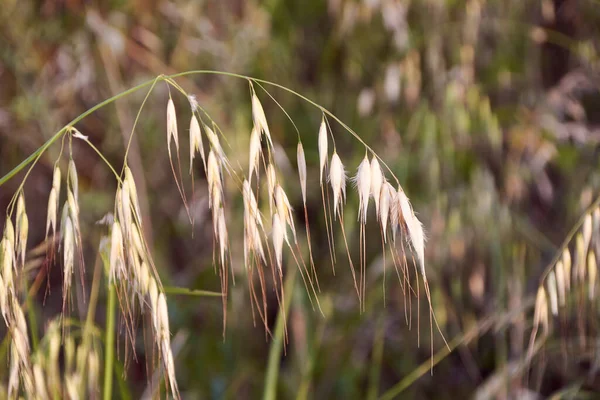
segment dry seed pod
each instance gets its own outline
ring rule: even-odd
[[[329,180],[332,188],[333,193],[334,213],[334,219],[338,212],[337,213],[339,207],[341,214],[341,208],[345,200],[346,189],[345,188],[346,180],[346,176],[345,172],[344,167],[338,154],[334,151],[331,161],[329,176]]]
[[[218,137],[215,133],[210,127],[205,124],[204,125],[204,129],[212,150],[215,154],[218,157],[219,161],[223,161],[225,158],[225,156]]]
[[[33,371],[35,384],[36,398],[43,400],[49,399],[45,381],[44,372],[43,374],[42,366],[38,363],[33,364]]]
[[[358,219],[362,224],[366,223],[368,208],[368,204],[371,191],[371,173],[370,164],[366,153],[363,161],[359,165],[354,181],[356,187],[358,191],[359,199],[359,214]]]
[[[596,281],[597,271],[597,264],[595,252],[592,249],[588,255],[587,265],[588,279],[588,283],[589,297],[590,301],[594,301]]]
[[[7,239],[9,246],[14,249],[15,245],[15,233],[14,226],[10,218],[8,216],[6,219],[4,232],[3,235],[4,238]]]
[[[207,178],[209,193],[209,199],[213,197],[215,191],[222,191],[221,169],[218,161],[216,156],[212,149],[209,153],[207,164]]]
[[[60,168],[57,164],[54,168],[53,172],[53,176],[52,187],[56,191],[57,195],[57,197],[59,197],[61,184],[61,172]]]
[[[129,197],[135,213],[136,218],[135,219],[137,223],[141,225],[142,221],[141,216],[141,210],[138,197],[136,184],[129,166],[125,165],[125,178],[124,180],[128,183],[128,187]]]
[[[299,142],[297,148],[297,158],[298,170],[301,187],[301,191],[303,200],[303,204],[306,204],[306,193],[307,171],[306,162],[302,142]]]
[[[380,165],[377,159],[374,155],[371,160],[370,166],[371,182],[371,194],[374,199],[375,204],[376,208],[376,215],[379,219],[379,210],[380,204],[381,190],[385,181]]]
[[[254,127],[251,132],[250,138],[249,149],[249,171],[248,178],[251,183],[252,177],[254,172],[256,172],[258,180],[259,164],[262,150],[260,138],[259,134],[256,127]]]
[[[582,283],[584,279],[586,264],[586,255],[584,239],[583,235],[581,232],[577,234],[575,241],[576,258],[575,269],[574,273],[578,283]]]
[[[121,266],[124,261],[123,238],[122,234],[121,227],[118,221],[115,221],[112,226],[111,235],[111,245],[109,267],[110,271],[110,275],[112,282],[115,282],[118,277],[117,274],[121,269],[120,264]]]
[[[288,198],[283,189],[280,185],[277,185],[275,189],[275,200],[276,208],[283,226],[284,234],[287,240],[287,236],[285,228],[286,222],[290,227],[294,236],[295,243],[297,241],[295,227],[293,217],[293,211],[290,203]]]
[[[324,118],[323,116],[319,130],[318,139],[318,147],[320,163],[320,172],[319,181],[322,186],[323,183],[323,174],[324,168],[327,162],[328,156],[328,147],[327,130]]]
[[[219,208],[217,219],[217,235],[219,243],[221,263],[221,265],[225,265],[225,256],[227,248],[228,237],[226,223],[223,208]]]
[[[169,98],[167,108],[167,137],[168,151],[171,155],[171,140],[175,141],[175,146],[177,151],[179,150],[178,135],[177,121],[175,107],[173,102],[171,98]]]
[[[592,226],[593,224],[592,219],[592,215],[589,213],[585,216],[582,228],[583,242],[584,248],[584,252],[587,252],[591,240],[592,232]]]
[[[20,256],[20,262],[22,266],[24,266],[26,253],[27,241],[29,225],[27,214],[23,211],[18,221],[18,239],[17,244],[18,252]]]

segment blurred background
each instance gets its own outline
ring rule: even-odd
[[[2,0],[0,10],[0,173],[2,177],[73,118],[107,98],[161,74],[206,69],[234,72],[272,81],[299,92],[328,109],[355,130],[381,156],[399,178],[427,232],[426,264],[433,306],[442,331],[454,349],[449,355],[434,326],[435,367],[431,375],[429,314],[422,287],[420,301],[407,304],[392,266],[387,265],[384,304],[382,255],[378,227],[372,220],[367,226],[367,308],[361,314],[341,241],[335,277],[331,272],[318,179],[317,135],[321,112],[288,93],[271,87],[269,91],[294,120],[302,137],[309,170],[308,209],[324,316],[312,308],[301,282],[297,280],[288,317],[289,342],[283,351],[280,342],[266,338],[262,323],[253,324],[242,261],[235,262],[236,286],[230,286],[226,334],[222,335],[222,305],[218,298],[169,295],[169,310],[178,382],[184,399],[259,398],[265,393],[265,376],[270,355],[278,372],[275,389],[278,398],[355,399],[387,397],[425,399],[488,398],[596,398],[600,392],[597,341],[573,348],[566,355],[557,350],[571,338],[555,334],[529,364],[525,360],[532,325],[533,301],[541,274],[576,221],[599,192],[598,144],[600,140],[600,2],[596,0],[244,0],[168,1]],[[165,145],[167,85],[158,84],[142,110],[129,159],[146,217],[146,232],[164,285],[216,291],[221,287],[213,266],[213,238],[203,169],[197,164],[191,208],[197,222],[191,228],[171,174]],[[247,81],[213,75],[191,75],[176,80],[210,112],[226,134],[228,156],[245,166],[252,120]],[[92,265],[103,228],[94,224],[113,208],[116,184],[110,171],[90,148],[75,140],[73,152],[80,178],[80,202],[87,263]],[[141,90],[90,115],[76,126],[116,167],[122,167],[125,145],[146,92]],[[303,213],[295,159],[297,134],[281,108],[260,91],[289,195],[302,227]],[[26,184],[32,247],[44,240],[47,198],[60,145],[53,145],[40,160]],[[142,344],[136,362],[130,363],[126,378],[119,377],[119,395],[138,399],[148,385]],[[333,123],[337,149],[352,175],[364,155],[364,146]],[[233,255],[242,252],[242,201],[233,184],[227,192]],[[44,322],[60,311],[60,268],[53,269],[49,280],[54,290],[38,313]],[[349,193],[346,224],[350,249],[358,248],[357,195]],[[190,114],[187,99],[174,93],[183,143]],[[0,208],[4,209],[24,175],[20,174],[0,188]],[[269,295],[269,325],[274,329],[278,309],[275,295]],[[590,335],[595,334],[596,314],[590,314]],[[103,327],[104,311],[98,310],[97,323]],[[184,173],[186,188],[191,191],[192,180]],[[85,315],[85,305],[73,311]]]

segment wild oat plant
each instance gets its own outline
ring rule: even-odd
[[[8,398],[99,398],[101,386],[104,398],[112,396],[112,372],[115,353],[124,348],[126,362],[135,360],[136,331],[142,325],[150,326],[151,335],[144,335],[146,349],[152,349],[148,369],[156,369],[165,381],[165,396],[180,398],[171,343],[167,298],[145,235],[135,179],[128,165],[129,146],[145,103],[157,84],[166,84],[170,91],[166,105],[166,148],[174,181],[190,222],[194,223],[189,204],[190,183],[183,172],[180,148],[182,121],[189,121],[189,173],[193,182],[194,165],[200,162],[206,176],[214,242],[214,264],[220,278],[225,330],[227,296],[234,263],[243,263],[249,291],[252,314],[270,336],[267,320],[267,291],[274,291],[285,323],[284,271],[288,268],[297,268],[315,310],[320,310],[318,274],[346,272],[334,269],[340,262],[335,250],[336,236],[343,239],[349,272],[352,276],[360,310],[365,310],[366,284],[366,223],[379,224],[383,257],[390,256],[407,302],[414,295],[419,297],[419,278],[423,282],[429,306],[430,326],[435,319],[431,305],[424,258],[425,232],[402,186],[384,161],[350,128],[324,108],[294,91],[273,83],[240,75],[211,71],[193,71],[170,76],[160,76],[107,100],[82,114],[58,132],[33,154],[0,180],[0,186],[28,166],[27,172],[7,208],[5,225],[0,247],[0,306],[9,336],[9,378],[7,384]],[[32,169],[51,145],[61,146],[60,156],[55,162],[51,190],[48,194],[44,265],[62,264],[62,313],[49,323],[40,342],[31,343],[26,315],[34,293],[41,285],[40,274],[31,282],[27,263],[29,226],[24,186]],[[86,264],[81,243],[86,233],[81,230],[77,162],[72,153],[72,141],[81,141],[92,148],[113,173],[117,183],[113,210],[108,210],[99,227],[104,233],[99,246],[108,295],[106,331],[102,333],[95,325],[94,316],[100,281],[95,274],[88,296],[86,289]],[[226,134],[192,94],[187,93],[175,80],[179,77],[199,74],[216,74],[248,81],[253,127],[249,134],[248,165],[246,169],[228,155]],[[266,87],[284,90],[313,106],[320,115],[321,123],[313,132],[298,132],[297,169],[302,198],[304,222],[296,221],[286,189],[292,183],[282,181],[267,117],[260,99],[274,102],[289,117]],[[122,168],[119,172],[75,125],[86,116],[122,97],[145,88],[150,88],[140,108],[126,149]],[[565,306],[565,293],[582,285],[589,278],[589,297],[593,298],[595,289],[591,277],[597,273],[590,225],[599,223],[600,211],[585,220],[583,232],[577,236],[577,254],[572,281],[569,249],[548,276],[547,289],[541,288],[536,309],[536,326],[548,330],[547,291],[553,315]],[[319,184],[332,270],[314,263],[307,202],[307,170],[302,135],[317,135],[319,166]],[[227,202],[233,201],[225,196],[225,184],[236,187],[243,203],[243,261],[233,258]],[[346,166],[336,147],[332,124],[355,137],[364,147],[365,157],[358,166]],[[345,218],[357,218],[359,222],[360,251],[358,261],[352,259],[344,223]],[[78,321],[71,317],[72,296],[79,287],[88,308],[86,321]],[[358,215],[347,216],[344,210],[347,190],[356,190],[359,200]],[[191,108],[177,111],[172,96],[186,97]],[[104,383],[100,386],[101,356],[104,362]],[[118,332],[124,338],[122,346],[115,340]],[[35,315],[28,314],[30,324],[36,324]],[[283,260],[288,254],[292,261],[289,267]],[[121,329],[115,325],[118,312]]]

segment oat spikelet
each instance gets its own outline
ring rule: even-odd
[[[190,123],[190,161],[190,173],[192,172],[193,166],[193,161],[195,157],[196,153],[200,153],[201,158],[206,171],[206,164],[204,148],[203,143],[201,136],[201,131],[199,123],[195,115],[192,116]]]
[[[215,154],[218,158],[220,162],[225,162],[226,160],[224,152],[221,145],[218,137],[214,131],[208,125],[204,124],[204,130],[208,139],[211,148]]]
[[[380,204],[381,190],[385,182],[385,179],[377,157],[373,155],[370,165],[371,183],[371,194],[374,199],[375,204],[376,208],[376,215],[379,219],[379,210]]]
[[[279,271],[283,270],[282,269],[282,257],[283,245],[285,234],[285,229],[280,218],[279,214],[274,214],[272,218],[272,237],[276,260]]]
[[[222,190],[222,184],[221,169],[218,161],[216,156],[212,149],[211,150],[208,155],[207,168],[207,178],[209,193],[209,199],[211,199],[211,204],[215,202],[213,200],[216,191],[221,192]]]
[[[253,127],[250,137],[249,150],[249,173],[248,177],[250,184],[252,181],[252,176],[255,171],[258,179],[259,165],[260,158],[262,150],[259,132],[258,132],[256,127]]]
[[[386,181],[381,187],[380,191],[379,200],[379,209],[378,218],[381,224],[382,229],[384,238],[384,243],[387,243],[387,226],[390,213],[391,204],[390,204],[395,194],[395,190],[391,184]]]
[[[410,202],[402,188],[399,185],[397,195],[400,208],[407,229],[410,242],[415,253],[416,253],[419,264],[420,271],[425,281],[426,281],[426,277],[424,259],[424,249],[425,237],[422,224],[418,219],[414,213]]]
[[[125,179],[124,179],[127,183],[129,198],[135,214],[135,220],[140,226],[142,223],[142,219],[141,210],[137,193],[137,189],[133,175],[128,165],[126,165],[125,168]]]
[[[18,222],[18,237],[17,244],[18,253],[20,257],[20,262],[21,266],[24,266],[26,253],[27,243],[29,224],[27,215],[24,211],[20,216]]]
[[[345,201],[346,193],[346,176],[343,163],[335,150],[331,160],[329,175],[329,179],[332,189],[333,193],[334,213],[334,218],[336,218],[339,209],[341,214],[342,205]]]
[[[172,98],[169,97],[167,108],[167,141],[169,157],[171,154],[171,141],[173,140],[175,144],[176,149],[177,153],[179,150],[178,133],[176,113],[174,104]]]
[[[295,244],[297,240],[293,216],[293,210],[286,194],[282,187],[278,184],[275,189],[275,201],[277,212],[283,225],[284,235],[287,239],[286,229],[285,224],[289,225],[294,237]]]
[[[253,93],[252,98],[252,113],[254,125],[256,129],[259,133],[263,133],[267,138],[269,144],[273,149],[273,144],[270,133],[263,107],[255,93]]]
[[[371,191],[371,173],[370,164],[366,153],[363,161],[359,165],[356,175],[354,179],[354,183],[358,191],[359,199],[359,212],[358,219],[362,225],[366,223],[368,208],[368,204]]]
[[[73,273],[75,245],[75,238],[74,227],[70,216],[67,215],[65,223],[61,228],[64,229],[63,250],[63,265],[64,269],[63,286],[63,299],[66,299],[71,285],[71,278]]]
[[[73,192],[74,199],[78,202],[78,176],[76,167],[75,163],[73,159],[70,159],[68,166],[68,182],[70,187],[69,188],[71,192]]]
[[[540,286],[537,292],[535,306],[533,324],[535,332],[539,327],[541,323],[545,333],[547,333],[549,328],[548,309],[547,297],[546,292],[543,286]]]
[[[110,277],[112,282],[116,282],[118,278],[124,275],[124,271],[122,271],[124,259],[123,239],[121,227],[120,223],[118,221],[114,221],[112,226],[111,233],[111,240],[110,259],[109,263],[110,269]]]
[[[323,116],[319,130],[318,139],[318,146],[320,165],[320,170],[319,181],[322,186],[323,182],[323,173],[328,157],[328,145],[327,130],[324,117]]]
[[[595,291],[597,271],[597,264],[595,252],[591,250],[588,255],[587,265],[588,293],[590,301],[593,301],[595,296]]]
[[[226,224],[224,212],[223,208],[219,208],[217,219],[217,235],[219,243],[220,253],[221,265],[225,266],[225,256],[227,249],[227,245],[228,237]]]
[[[52,229],[52,234],[54,237],[56,230],[56,225],[58,206],[58,201],[56,189],[52,188],[49,195],[47,211],[46,230],[45,238],[48,239],[48,234]]]
[[[307,174],[307,170],[305,156],[303,147],[302,142],[298,142],[297,151],[297,161],[299,177],[300,181],[303,204],[306,205],[306,190]]]
[[[273,211],[275,198],[274,200],[275,188],[277,184],[277,180],[276,173],[275,169],[272,163],[268,163],[266,174],[267,178],[267,186],[269,202],[269,208],[272,214]]]

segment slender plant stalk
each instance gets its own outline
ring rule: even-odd
[[[109,282],[108,287],[109,291],[107,313],[105,349],[105,362],[104,377],[103,396],[104,400],[110,400],[112,396],[113,365],[114,359],[115,335],[115,327],[116,295],[115,286]]]
[[[276,394],[279,369],[281,352],[284,339],[284,327],[285,323],[284,316],[288,314],[292,297],[296,273],[296,269],[290,269],[286,278],[284,286],[284,289],[288,299],[284,306],[284,313],[279,312],[276,321],[276,328],[271,345],[269,355],[267,370],[265,377],[263,400],[274,400],[277,398]]]
[[[164,286],[163,289],[166,294],[183,295],[194,296],[217,297],[222,297],[223,295],[221,292],[209,291],[208,290],[190,289],[183,287]]]

